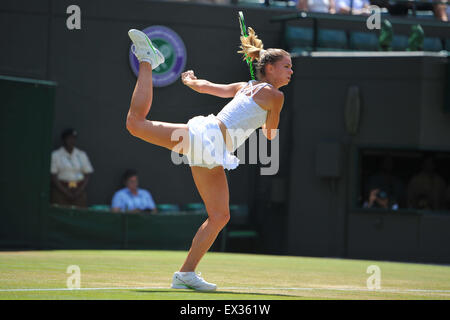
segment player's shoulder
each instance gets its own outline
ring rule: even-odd
[[[273,86],[269,84],[263,87],[262,90],[276,98],[284,97],[284,93],[278,89]]]
[[[277,89],[273,87],[271,87],[273,95],[274,98],[278,100],[284,100],[284,93],[278,89]]]
[[[250,82],[246,82],[243,81],[234,83],[237,87],[238,86],[242,87],[248,84]]]
[[[248,82],[235,82],[237,83],[233,83],[232,85],[234,88],[236,93],[248,84]]]
[[[276,88],[272,86],[267,86],[263,88],[263,89],[273,103],[277,104],[285,102],[284,101],[284,93]]]
[[[273,87],[271,87],[267,86],[267,88],[268,102],[270,106],[270,110],[279,112],[282,108],[284,103],[284,93],[279,90]]]

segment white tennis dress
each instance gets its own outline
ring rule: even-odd
[[[265,123],[267,116],[267,111],[263,109],[254,101],[253,97],[261,88],[271,84],[265,83],[254,84],[255,80],[251,80],[242,88],[237,93],[233,99],[215,116],[211,113],[208,117],[202,116],[196,116],[188,121],[190,145],[189,149],[186,155],[190,166],[198,166],[210,168],[221,166],[229,170],[234,169],[239,165],[239,160],[233,153],[254,131]],[[217,119],[219,119],[226,127],[228,132],[232,139],[232,151],[227,150]]]

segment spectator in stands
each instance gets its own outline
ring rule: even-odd
[[[154,201],[150,192],[144,189],[138,188],[138,174],[136,170],[129,169],[124,173],[122,181],[125,187],[116,192],[113,197],[111,207],[113,212],[146,212],[157,213],[157,209]]]
[[[296,8],[302,11],[316,12],[320,12],[334,14],[336,13],[335,6],[335,0],[299,0]]]
[[[378,6],[387,8],[390,14],[398,16],[408,15],[408,10],[425,11],[432,11],[436,19],[443,21],[448,21],[448,17],[447,6],[445,3],[432,3],[437,1],[431,0],[417,1],[419,0],[408,2],[410,1],[399,1],[377,0],[372,0],[371,3]],[[449,0],[439,0],[439,2],[446,2]]]
[[[443,208],[444,202],[444,196],[446,185],[445,181],[435,170],[435,163],[432,156],[428,156],[423,161],[421,170],[417,175],[413,176],[408,185],[407,193],[408,201],[408,207],[413,208],[427,210],[438,210]]]
[[[237,4],[237,0],[236,1],[230,0],[178,0],[176,1],[185,2],[202,3],[222,4],[229,4],[235,2],[234,4]]]
[[[86,153],[75,147],[77,135],[77,131],[73,129],[67,129],[63,131],[61,136],[63,145],[59,149],[52,152],[51,159],[51,179],[52,183],[51,192],[51,203],[67,206],[87,207],[87,197],[86,188],[89,181],[90,174],[93,172],[93,168]]]
[[[378,189],[372,189],[371,191],[370,189],[369,197],[368,201],[364,202],[363,207],[366,208],[381,208],[386,209],[391,208],[389,209],[397,210],[398,208],[398,204],[393,201],[388,195],[385,191]]]
[[[447,7],[447,3],[446,5],[447,0],[427,0],[429,1],[425,1],[416,4],[416,10],[431,11],[433,12],[435,18],[439,20],[447,22],[448,21],[447,12],[446,13]]]
[[[370,15],[371,13],[369,8],[370,4],[371,3],[367,0],[335,0],[336,13],[343,14],[364,15]]]
[[[448,4],[448,0],[441,0],[442,3],[436,4],[435,3],[434,10],[434,14],[437,19],[444,22],[448,22],[450,17],[450,5]]]
[[[403,206],[404,200],[405,188],[403,183],[400,178],[396,177],[394,174],[394,164],[392,156],[384,156],[379,163],[378,170],[375,174],[369,177],[366,187],[366,193],[368,197],[363,206],[366,207],[371,207],[388,208],[396,210],[401,206]]]
[[[416,10],[421,11],[432,11],[434,15],[435,18],[442,21],[448,21],[447,13],[446,11],[447,7],[446,3],[440,3],[443,2],[447,2],[447,0],[427,0],[416,3],[415,8]],[[410,9],[413,5],[412,3]]]

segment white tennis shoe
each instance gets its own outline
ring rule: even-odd
[[[153,45],[151,41],[145,33],[141,31],[134,29],[129,29],[128,34],[133,43],[131,50],[137,58],[139,62],[145,61],[150,63],[153,69],[157,68],[161,63],[164,63],[165,59],[161,52]]]
[[[171,288],[174,289],[191,289],[199,291],[215,291],[218,287],[214,284],[206,282],[203,278],[200,277],[200,272],[198,275],[194,272],[183,272],[185,273],[178,272],[174,272]]]

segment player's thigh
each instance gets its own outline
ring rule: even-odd
[[[219,166],[209,169],[204,167],[192,166],[191,169],[194,181],[198,191],[206,207],[208,215],[213,218],[216,217],[224,218],[229,217],[229,192],[227,180],[223,167]]]
[[[134,134],[143,140],[156,145],[164,147],[175,152],[186,154],[189,146],[189,130],[187,124],[162,122],[160,121],[144,120],[134,124]]]

